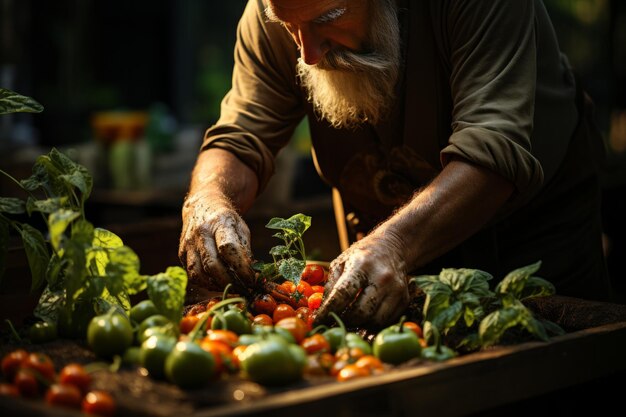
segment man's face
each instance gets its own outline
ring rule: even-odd
[[[319,116],[325,119],[334,127],[351,128],[365,122],[375,124],[387,115],[393,101],[393,94],[400,67],[400,33],[395,0],[268,0],[268,6],[265,12],[269,21],[282,24],[289,32],[300,49],[301,56],[296,69],[301,85],[308,91],[308,97]]]
[[[282,24],[289,32],[300,49],[302,60],[308,65],[316,65],[329,50],[341,48],[356,52],[361,51],[365,48],[367,36],[369,0],[269,0],[266,15],[269,20]]]

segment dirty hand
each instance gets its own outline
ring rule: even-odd
[[[193,195],[186,199],[182,212],[183,224],[178,253],[181,262],[187,269],[189,276],[188,301],[198,301],[206,298],[207,290],[221,290],[229,283],[233,284],[235,290],[244,295],[254,280],[254,274],[251,268],[252,257],[250,246],[250,232],[248,227],[227,198],[219,193],[211,195]]]
[[[316,315],[316,322],[323,323],[332,311],[339,315],[348,326],[360,326],[365,325],[384,326],[396,320],[406,308],[409,302],[409,296],[403,251],[398,239],[382,232],[375,232],[354,244],[331,263],[329,271],[329,280],[326,286],[326,296]]]

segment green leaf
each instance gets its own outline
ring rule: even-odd
[[[110,260],[109,255],[110,250],[119,248],[123,246],[123,241],[115,234],[105,229],[99,228],[95,228],[93,231],[93,237],[92,246],[88,252],[88,265],[95,265],[95,274],[103,276],[106,274],[106,268]]]
[[[70,158],[53,148],[49,154],[50,160],[52,161],[62,174],[59,179],[76,188],[81,192],[83,201],[90,195],[93,185],[93,180],[87,169],[81,165],[74,162]]]
[[[554,335],[561,335],[565,334],[565,331],[557,324],[551,321],[547,320],[540,320],[540,321],[546,330],[548,332]]]
[[[479,333],[471,333],[461,340],[462,341],[458,344],[457,348],[464,347],[469,350],[471,351],[476,350],[480,348],[480,338],[478,334]]]
[[[85,285],[87,273],[86,267],[87,261],[86,248],[84,244],[75,240],[71,239],[65,243],[63,258],[66,263],[63,271],[64,275],[64,284],[66,291],[66,307],[68,311],[73,311],[73,305],[81,294]]]
[[[271,256],[289,256],[297,253],[297,251],[291,250],[286,246],[282,245],[279,245],[272,247],[269,252]]]
[[[426,293],[435,285],[440,282],[438,275],[423,275],[417,276],[410,279],[415,283],[416,286]]]
[[[21,237],[27,257],[32,277],[31,288],[31,292],[41,287],[45,279],[45,275],[50,257],[44,237],[40,231],[27,224],[22,224]]]
[[[8,197],[0,197],[0,213],[17,214],[21,214],[25,213],[25,203],[21,199]]]
[[[426,294],[426,298],[423,310],[424,315],[428,320],[432,320],[438,313],[449,306],[451,302],[452,291],[450,287],[440,282],[438,282],[433,284],[429,291]]]
[[[476,315],[473,309],[467,306],[466,305],[463,316],[465,323],[468,328],[472,326],[476,319]]]
[[[306,261],[295,258],[288,258],[283,260],[279,261],[278,268],[280,275],[287,280],[294,282],[297,286],[299,284],[301,275],[305,267]]]
[[[67,266],[65,261],[59,257],[56,253],[53,253],[50,258],[46,271],[46,277],[48,281],[48,286],[53,290],[60,289],[62,276],[61,271]]]
[[[273,218],[267,223],[265,227],[269,229],[274,229],[292,233],[297,234],[295,235],[300,236],[311,226],[311,217],[303,214],[296,214],[288,219],[278,218]]]
[[[555,294],[556,290],[552,283],[544,279],[537,277],[529,277],[518,299],[523,300],[529,298],[543,296],[547,296]]]
[[[6,257],[8,252],[9,232],[9,226],[6,221],[0,218],[0,284],[2,283],[2,279],[4,275],[6,268]]]
[[[68,225],[74,220],[80,216],[80,213],[70,210],[63,209],[54,212],[49,215],[49,226],[50,240],[53,247],[56,251],[60,250],[61,242],[65,231]]]
[[[523,289],[531,275],[538,271],[541,265],[541,260],[533,264],[514,270],[507,274],[505,278],[496,286],[496,292],[502,294],[511,294],[518,298],[521,294]]]
[[[63,305],[64,297],[64,291],[60,290],[52,291],[49,286],[46,286],[41,295],[38,303],[34,310],[33,315],[42,320],[56,323],[58,318],[59,312]]]
[[[6,114],[19,112],[38,113],[43,111],[43,106],[32,98],[28,97],[7,89],[0,88],[0,114]]]
[[[538,338],[543,341],[548,341],[549,339],[545,328],[541,322],[535,318],[528,312],[522,321],[522,325],[532,334]]]
[[[139,274],[140,264],[139,258],[133,250],[126,246],[122,246],[112,250],[109,254],[109,262],[106,266],[106,287],[113,296],[125,292],[131,295],[139,292],[146,288],[146,277]]]
[[[181,267],[169,267],[165,272],[147,277],[147,289],[149,297],[154,303],[159,311],[175,323],[179,323],[182,314],[187,283],[187,274]]]
[[[446,308],[440,311],[432,320],[432,325],[436,327],[441,333],[445,333],[449,329],[453,327],[461,317],[464,311],[462,302],[456,301]]]
[[[26,204],[26,209],[29,216],[34,212],[41,212],[47,214],[55,212],[68,207],[67,201],[67,197],[56,197],[43,200],[37,200],[29,197]]]
[[[479,335],[483,346],[489,346],[498,342],[506,330],[519,324],[524,318],[524,310],[514,307],[509,307],[494,311],[482,320],[479,326]]]

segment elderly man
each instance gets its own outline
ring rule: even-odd
[[[274,171],[274,159],[302,118],[309,116],[314,155],[320,175],[340,192],[346,208],[359,220],[355,230],[361,237],[331,263],[327,294],[317,316],[321,321],[332,311],[343,314],[348,324],[386,324],[397,318],[408,304],[407,276],[421,271],[439,272],[440,267],[479,267],[499,277],[513,269],[542,259],[541,275],[555,284],[558,293],[604,300],[609,291],[601,247],[598,185],[591,155],[601,145],[588,120],[589,106],[557,44],[551,24],[541,0],[492,1],[448,0],[250,0],[238,27],[232,90],[224,98],[220,120],[207,131],[184,206],[180,254],[195,288],[217,288],[225,286],[234,274],[244,281],[252,280],[249,230],[239,215],[250,207]]]

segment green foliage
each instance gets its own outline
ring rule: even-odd
[[[267,223],[266,228],[279,231],[272,236],[282,240],[283,244],[272,247],[269,252],[273,259],[272,263],[257,262],[253,265],[253,269],[259,272],[262,279],[274,280],[280,277],[293,282],[299,284],[301,274],[306,264],[306,254],[302,236],[311,225],[311,217],[303,214],[297,214],[287,219],[279,218],[273,218]]]
[[[0,114],[6,114],[20,112],[38,113],[43,111],[43,106],[32,98],[21,95],[8,89],[0,88]]]
[[[540,269],[541,261],[510,272],[495,288],[495,292],[490,290],[488,281],[492,279],[491,275],[483,271],[472,269],[443,269],[439,275],[419,276],[411,279],[426,295],[423,311],[425,323],[424,328],[425,337],[439,347],[441,337],[445,336],[452,328],[458,327],[461,317],[468,333],[461,344],[471,349],[493,345],[500,341],[507,330],[516,327],[521,327],[540,340],[548,340],[548,334],[562,334],[563,330],[553,323],[536,319],[531,312],[521,301],[527,298],[555,294],[554,285],[543,279],[532,275]],[[485,311],[493,311],[485,317]]]

